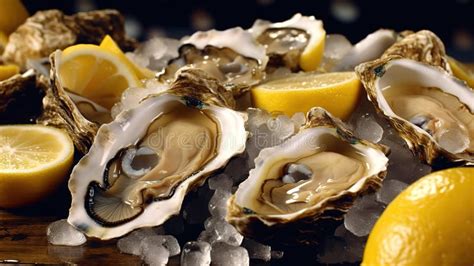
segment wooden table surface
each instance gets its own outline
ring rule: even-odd
[[[68,217],[67,216],[70,198],[64,184],[54,196],[42,202],[24,209],[14,210],[0,210],[0,263],[57,264],[67,264],[72,263],[76,264],[127,265],[141,265],[141,261],[139,257],[120,253],[116,247],[116,240],[107,241],[89,240],[85,245],[76,247],[56,246],[48,244],[46,233],[46,228],[51,222]]]

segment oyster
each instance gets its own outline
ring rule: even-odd
[[[19,74],[12,77],[6,80],[0,81],[0,124],[34,123],[35,119],[42,113],[42,99],[48,86],[47,80],[37,76],[33,70],[30,70],[21,75]]]
[[[293,71],[297,71],[301,69],[308,71],[315,70],[318,66],[320,60],[315,60],[308,62],[300,60],[301,55],[307,53],[311,53],[312,49],[325,38],[325,32],[323,28],[323,24],[321,20],[317,20],[312,16],[303,16],[298,13],[288,20],[283,22],[273,23],[263,20],[256,20],[253,26],[249,30],[257,41],[266,47],[266,52],[269,57],[269,66],[274,67],[285,66]]]
[[[296,241],[305,244],[313,244],[319,241],[326,231],[333,229],[338,225],[333,221],[342,220],[343,215],[352,204],[355,198],[373,188],[380,188],[382,179],[385,175],[388,160],[385,154],[387,147],[356,138],[344,127],[341,121],[333,117],[322,108],[314,108],[307,113],[307,121],[300,131],[278,146],[263,149],[255,160],[255,168],[250,171],[248,179],[241,183],[238,189],[228,202],[226,219],[244,235],[264,241],[273,241],[273,243],[292,244]]]
[[[38,123],[45,125],[52,126],[64,129],[72,139],[77,150],[84,154],[86,153],[93,142],[94,138],[99,126],[99,122],[106,122],[111,120],[109,111],[104,109],[93,102],[83,97],[69,93],[61,85],[55,66],[57,53],[51,55],[51,71],[50,86],[47,87],[45,96],[43,99],[43,112],[37,120]]]
[[[124,19],[122,15],[116,10],[104,10],[85,12],[81,12],[71,16],[64,15],[60,10],[48,10],[38,12],[26,20],[24,24],[18,27],[16,31],[9,36],[9,40],[3,53],[3,60],[8,63],[14,63],[24,68],[28,59],[32,59],[46,57],[56,50],[65,48],[76,43],[87,43],[98,44],[108,33],[124,50],[132,50],[135,46],[135,41],[129,39],[125,36]]]
[[[240,95],[247,90],[250,86],[254,85],[264,78],[265,74],[264,72],[268,59],[265,53],[265,48],[257,43],[253,38],[251,34],[239,27],[221,31],[212,30],[205,32],[197,32],[190,37],[184,40],[182,45],[179,49],[180,56],[170,61],[168,65],[159,76],[160,82],[169,83],[173,81],[175,77],[175,73],[184,66],[190,66],[204,70],[218,80],[223,83],[225,87],[232,90],[235,95]]]
[[[427,53],[427,57],[422,61],[434,62],[442,65],[434,66],[408,59],[402,58],[398,55],[394,56],[384,56],[380,59],[360,65],[356,68],[356,72],[364,85],[370,100],[376,108],[391,124],[405,141],[410,149],[422,160],[432,165],[444,157],[450,161],[474,163],[474,91],[463,82],[453,77],[443,68],[444,60],[440,55],[436,56],[432,53]],[[416,51],[424,52],[428,48]],[[417,54],[414,58],[421,58]]]
[[[185,195],[191,189],[203,183],[208,175],[225,165],[231,157],[244,151],[247,134],[244,125],[247,117],[243,114],[226,107],[222,96],[214,93],[217,88],[210,88],[203,86],[205,77],[202,70],[194,69],[183,69],[177,75],[177,79],[168,91],[147,97],[137,107],[120,113],[114,121],[101,127],[89,152],[81,159],[72,172],[69,184],[72,200],[68,222],[89,235],[103,239],[109,239],[123,235],[136,228],[160,225],[171,216],[178,213]],[[195,75],[199,75],[201,84],[193,85]],[[220,84],[215,80],[209,79],[208,83]]]

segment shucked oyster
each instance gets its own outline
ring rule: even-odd
[[[443,157],[451,161],[474,162],[474,91],[463,82],[453,77],[448,63],[443,44],[437,36],[429,31],[423,30],[406,36],[387,50],[379,59],[356,66],[356,71],[366,90],[369,98],[380,113],[387,118],[392,125],[405,140],[409,148],[423,160],[430,164]]]
[[[169,83],[173,81],[175,77],[175,73],[184,66],[189,66],[203,70],[221,82],[227,88],[231,89],[236,95],[240,95],[251,86],[256,84],[264,78],[264,71],[268,58],[265,53],[265,48],[257,43],[253,38],[251,34],[241,28],[233,28],[223,31],[212,30],[205,32],[197,32],[187,39],[183,41],[183,45],[179,49],[179,57],[170,61],[168,65],[159,77],[162,82]]]
[[[255,168],[251,170],[248,179],[241,183],[238,189],[228,202],[227,220],[245,235],[267,241],[271,239],[278,243],[292,243],[297,242],[309,244],[319,241],[325,230],[330,230],[337,226],[336,220],[340,220],[355,198],[369,189],[379,187],[385,174],[388,160],[384,153],[385,147],[355,138],[339,121],[320,108],[314,108],[307,114],[307,122],[297,134],[291,137],[280,145],[262,150],[255,160]]]
[[[266,53],[270,56],[269,66],[275,67],[284,66],[294,71],[302,69],[306,71],[316,70],[319,64],[321,58],[317,59],[305,60],[304,55],[312,53],[316,50],[324,50],[324,47],[315,47],[324,42],[320,41],[325,38],[325,32],[322,21],[316,19],[312,16],[303,16],[298,13],[288,20],[283,22],[273,23],[263,20],[256,20],[253,26],[249,30],[257,41],[266,47]]]
[[[30,18],[13,33],[9,37],[9,41],[5,48],[3,55],[3,61],[13,63],[25,68],[27,59],[32,59],[46,57],[56,50],[65,48],[76,43],[87,43],[98,44],[108,33],[123,49],[128,50],[132,49],[135,45],[134,41],[126,38],[124,27],[124,20],[121,14],[115,10],[103,10],[87,12],[81,12],[71,16],[64,15],[60,10],[48,10],[38,12]]]
[[[450,75],[442,69],[412,60],[402,58],[398,59],[389,57],[360,65],[355,69],[365,87],[369,98],[380,112],[392,125],[406,142],[412,151],[429,164],[433,164],[440,156],[452,161],[461,161],[474,163],[474,91],[464,83]]]
[[[155,226],[161,224],[171,216],[179,212],[184,197],[189,190],[203,183],[207,175],[224,166],[231,157],[244,151],[247,134],[244,127],[245,115],[226,107],[222,96],[214,94],[215,90],[198,84],[194,87],[192,77],[197,69],[181,70],[169,91],[146,98],[135,108],[120,113],[114,121],[101,127],[89,152],[80,161],[73,170],[69,184],[72,200],[68,222],[91,236],[108,239],[123,235],[138,227]]]

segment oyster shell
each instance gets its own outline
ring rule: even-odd
[[[437,66],[451,74],[452,72],[448,61],[443,42],[433,32],[426,30],[422,30],[415,33],[405,32],[402,34],[403,38],[387,49],[381,56],[382,59],[393,58],[405,58],[414,60],[425,63],[430,65]]]
[[[205,32],[197,32],[190,37],[184,40],[182,45],[179,49],[180,56],[170,61],[168,65],[159,76],[160,81],[167,83],[172,82],[175,78],[175,73],[184,66],[189,66],[202,69],[221,82],[227,88],[232,90],[235,95],[240,95],[247,90],[250,86],[254,85],[264,78],[265,74],[264,71],[268,58],[265,53],[265,48],[257,43],[253,38],[251,34],[238,27],[222,31],[212,30]]]
[[[50,84],[46,90],[46,94],[43,100],[43,112],[37,120],[38,123],[45,125],[57,127],[65,130],[71,138],[77,150],[85,154],[93,143],[94,137],[99,127],[98,122],[104,122],[99,119],[108,120],[109,113],[103,113],[104,110],[99,108],[96,104],[80,96],[69,94],[62,86],[59,81],[58,74],[56,73],[55,58],[55,54],[51,54],[51,73]],[[73,101],[74,98],[77,102]]]
[[[397,41],[397,34],[392,30],[384,29],[380,29],[370,34],[365,38],[357,43],[352,48],[336,65],[331,71],[353,71],[354,67],[361,63],[373,60],[378,58],[392,45]]]
[[[34,123],[35,119],[42,113],[42,99],[48,86],[47,80],[37,76],[33,70],[30,70],[21,75],[19,74],[12,77],[6,80],[0,81],[0,124]]]
[[[89,235],[103,239],[109,239],[123,235],[137,228],[160,225],[171,216],[179,212],[184,197],[189,190],[202,184],[208,175],[225,165],[231,157],[244,151],[247,134],[244,127],[246,116],[227,107],[220,94],[213,94],[215,88],[209,88],[200,83],[193,85],[194,74],[203,72],[198,69],[183,70],[178,73],[177,79],[168,91],[147,97],[135,108],[121,112],[113,122],[101,126],[90,150],[79,162],[73,170],[69,183],[72,199],[68,222]]]
[[[318,44],[320,40],[325,38],[325,32],[323,28],[323,24],[321,20],[316,20],[314,16],[303,16],[298,13],[288,20],[283,22],[273,23],[263,20],[256,20],[254,24],[249,30],[257,41],[266,47],[266,52],[269,57],[269,66],[274,67],[278,67],[283,66],[288,68],[295,72],[301,69],[308,71],[314,70],[318,67],[319,61],[317,60],[300,65],[300,56],[305,53],[310,53],[314,46]]]
[[[436,65],[435,66],[397,56],[384,56],[380,59],[359,65],[356,69],[357,74],[364,85],[370,100],[376,108],[391,124],[405,141],[410,149],[422,160],[431,165],[444,158],[450,161],[474,163],[474,91],[463,82],[452,76],[444,68],[444,57],[431,52],[426,53],[427,48],[422,50],[414,49],[415,53],[410,54],[410,58],[417,58]],[[419,53],[427,54],[426,58]]]
[[[337,227],[336,220],[342,220],[342,216],[352,204],[355,198],[373,188],[380,188],[382,179],[385,175],[388,160],[385,154],[387,147],[356,138],[343,125],[341,121],[333,117],[322,108],[314,108],[308,112],[306,123],[299,132],[278,146],[263,149],[255,160],[255,168],[250,171],[248,179],[241,183],[238,189],[228,202],[226,219],[244,235],[268,242],[286,244],[302,243],[311,244],[317,243],[326,232]]]
[[[81,12],[71,16],[64,15],[60,10],[48,10],[46,11],[40,11],[26,20],[26,22],[20,26],[9,36],[9,40],[3,53],[3,61],[10,63],[14,63],[24,68],[28,59],[32,59],[46,57],[56,50],[65,48],[76,43],[88,43],[97,44],[108,34],[125,50],[132,50],[135,46],[135,41],[125,37],[124,20],[123,16],[116,10],[102,10],[86,12]]]

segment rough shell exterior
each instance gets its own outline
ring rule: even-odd
[[[427,30],[423,30],[413,34],[409,34],[391,47],[378,59],[361,64],[355,69],[358,76],[363,84],[369,99],[373,104],[377,110],[379,114],[383,115],[397,131],[401,137],[405,140],[410,150],[422,160],[430,164],[445,163],[446,159],[453,161],[466,160],[447,152],[443,152],[428,134],[421,134],[412,128],[414,127],[403,119],[396,117],[390,117],[384,114],[377,99],[377,95],[375,86],[377,79],[383,75],[385,71],[385,66],[391,62],[404,58],[413,60],[435,67],[441,71],[440,75],[446,74],[450,75],[452,72],[448,63],[443,43],[435,34]],[[459,81],[460,84],[464,83]]]
[[[225,88],[219,81],[208,74],[204,71],[196,68],[188,67],[184,67],[176,74],[176,78],[171,87],[167,92],[180,96],[187,96],[198,99],[206,103],[229,108],[234,109],[236,104],[231,90]]]
[[[43,77],[37,76],[34,71],[31,70],[21,75],[16,75],[6,80],[0,81],[0,124],[34,123],[35,119],[41,114],[42,108],[42,101],[45,91],[48,86],[48,81]]]
[[[405,58],[410,59],[439,67],[451,74],[452,74],[448,61],[444,45],[440,38],[432,32],[427,30],[422,30],[415,33],[405,31],[400,34],[402,38],[385,51],[381,58],[382,60],[386,60],[389,58]]]
[[[40,11],[31,17],[13,33],[9,36],[9,41],[5,48],[3,55],[3,61],[10,63],[14,63],[24,68],[26,67],[27,59],[34,58],[48,57],[53,52],[58,49],[63,49],[71,45],[79,43],[88,43],[97,44],[108,34],[125,50],[132,50],[135,46],[135,41],[125,38],[124,20],[123,16],[116,10],[102,10],[87,12],[82,12],[69,16],[58,10],[48,10],[46,11]]]
[[[54,53],[51,57],[51,72],[50,85],[46,91],[46,95],[43,99],[43,113],[37,120],[37,122],[44,125],[57,127],[65,130],[71,138],[77,150],[84,154],[88,151],[93,142],[95,136],[99,127],[99,125],[90,121],[85,118],[60,84],[55,68]]]
[[[351,187],[359,186],[355,193],[348,190],[344,191],[333,197],[324,201],[321,205],[316,208],[309,208],[290,220],[286,218],[265,216],[260,215],[240,206],[236,202],[236,198],[235,193],[229,200],[227,206],[227,215],[226,219],[238,229],[245,236],[256,239],[263,242],[284,246],[291,245],[317,245],[328,234],[332,234],[335,228],[341,224],[343,216],[352,205],[355,199],[359,196],[379,188],[386,173],[385,169],[376,175],[367,177],[363,181],[363,183],[358,182]],[[387,153],[389,149],[385,146],[372,143],[364,140],[358,139],[347,129],[341,121],[333,117],[322,108],[314,108],[307,113],[307,123],[301,128],[325,127],[336,128],[340,137],[350,143],[359,142],[370,147]]]

